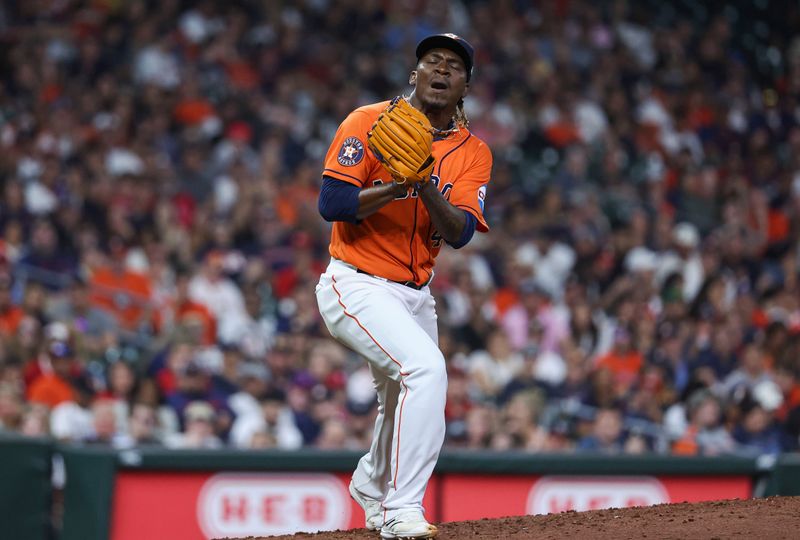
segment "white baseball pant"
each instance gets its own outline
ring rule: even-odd
[[[444,413],[447,383],[445,360],[439,348],[435,301],[427,286],[419,290],[357,272],[355,267],[333,258],[315,289],[320,312],[328,329],[333,337],[367,359],[377,392],[379,406],[370,450],[360,460],[353,477],[354,486],[364,495],[383,502],[386,521],[405,509],[422,509],[423,497],[446,435]]]

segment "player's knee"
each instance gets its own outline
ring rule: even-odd
[[[426,383],[430,385],[445,387],[447,382],[447,376],[445,359],[441,353],[437,351],[437,353],[424,362],[420,368],[420,376],[425,379]]]

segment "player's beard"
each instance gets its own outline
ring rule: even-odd
[[[442,96],[436,95],[432,96],[426,95],[426,92],[420,92],[417,87],[410,97],[415,95],[420,105],[420,110],[429,117],[433,122],[435,118],[441,119],[446,117],[448,121],[455,115],[456,106],[452,106],[447,96]],[[449,110],[450,114],[447,114]],[[444,127],[439,129],[445,129]]]
[[[446,109],[449,101],[445,98],[441,98],[437,99],[435,98],[433,99],[426,99],[422,102],[423,106],[432,111],[440,112]]]
[[[427,114],[430,113],[440,114],[448,109],[449,103],[448,99],[444,96],[435,96],[432,98],[428,96],[423,96],[420,100],[423,112]]]

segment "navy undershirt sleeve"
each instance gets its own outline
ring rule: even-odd
[[[347,182],[324,176],[318,202],[318,208],[319,212],[324,219],[329,222],[338,221],[357,223],[357,214],[359,206],[358,196],[361,188]]]
[[[448,242],[451,247],[458,249],[466,245],[471,239],[474,234],[477,224],[477,220],[474,215],[463,209],[466,217],[465,225],[460,237],[456,242],[452,243]]]

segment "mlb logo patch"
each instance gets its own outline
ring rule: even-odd
[[[483,214],[485,201],[486,193],[486,186],[484,185],[479,188],[478,193],[478,203],[481,211]]]
[[[364,156],[364,144],[356,137],[348,137],[343,143],[337,158],[339,164],[347,167],[354,166],[361,162]]]

